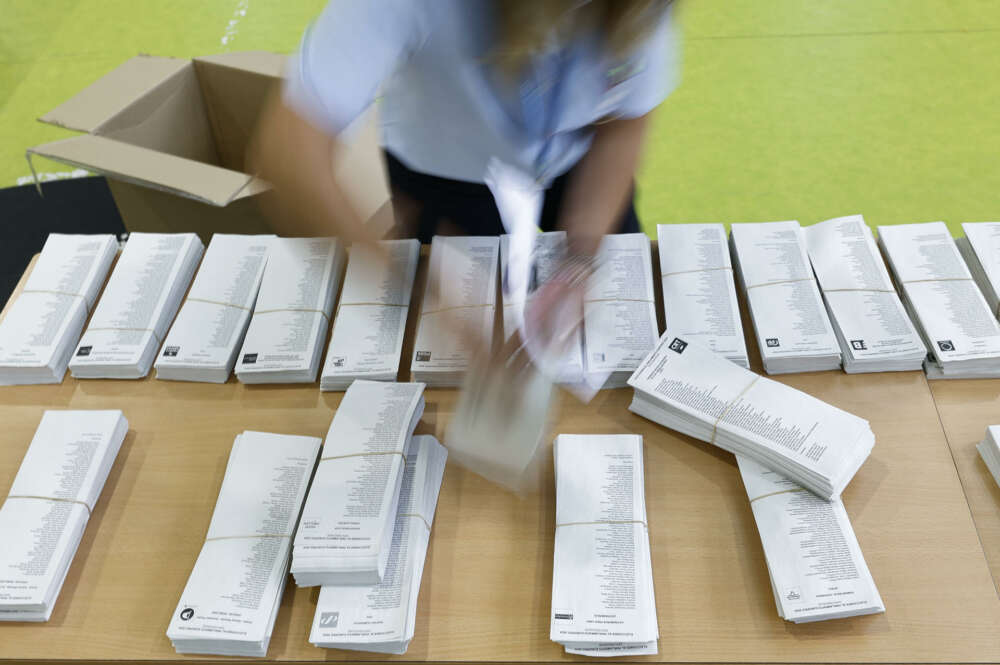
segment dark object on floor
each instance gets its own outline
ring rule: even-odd
[[[87,177],[77,179],[59,180],[43,183],[42,188],[44,196],[40,197],[34,185],[29,185],[0,189],[0,308],[5,304],[33,255],[40,251],[49,233],[125,233],[125,229],[104,177]]]

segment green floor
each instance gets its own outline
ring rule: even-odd
[[[961,221],[1000,220],[1000,0],[677,0],[685,42],[683,84],[658,112],[640,178],[640,214],[650,229],[655,222],[800,220],[805,223],[860,211],[871,225],[944,219],[955,229]],[[25,147],[70,134],[34,119],[137,52],[183,56],[248,49],[292,50],[308,20],[319,11],[324,1],[196,0],[0,0],[0,187],[13,185],[30,173],[23,156]],[[40,171],[57,176],[72,169],[55,163],[39,163]]]

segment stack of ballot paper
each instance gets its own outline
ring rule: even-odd
[[[6,499],[0,509],[0,621],[45,621],[49,619],[86,526],[128,429],[128,423],[120,410],[108,411],[46,411],[26,453]]]
[[[375,584],[382,580],[388,560],[405,461],[414,429],[424,410],[423,384],[356,380],[347,390],[330,426],[294,541],[291,570],[298,586],[357,584]]]
[[[845,372],[851,373],[916,370],[921,368],[928,351],[895,290],[872,233],[860,214],[846,217],[831,219],[804,229],[810,257],[843,355]]]
[[[962,223],[965,236],[957,239],[956,243],[967,264],[973,278],[984,295],[991,310],[996,316],[1000,317],[1000,222],[982,222],[978,223]]]
[[[478,338],[487,349],[491,346],[495,316],[499,245],[497,236],[435,236],[432,241],[426,284],[411,364],[411,379],[423,382],[432,387],[459,387],[475,353],[480,352],[469,337]],[[463,328],[467,334],[460,334],[455,328]]]
[[[998,485],[1000,485],[1000,426],[996,425],[992,425],[987,428],[984,439],[977,445],[977,449],[981,457]]]
[[[624,388],[629,377],[655,345],[658,335],[649,237],[642,233],[606,235],[603,239],[597,254],[598,269],[589,282],[584,303],[585,374],[589,384],[606,388]]]
[[[320,379],[320,388],[324,391],[344,390],[356,379],[395,381],[398,374],[404,335],[415,276],[419,259],[420,244],[416,239],[383,241],[380,245],[382,256],[372,248],[359,244],[352,247],[328,350]]]
[[[399,654],[405,653],[414,634],[418,596],[429,539],[448,452],[432,436],[415,436],[407,455],[385,575],[380,583],[361,585],[330,585],[321,587],[309,639],[317,647]]]
[[[241,382],[250,384],[273,383],[309,383],[315,381],[320,367],[321,356],[345,261],[345,253],[342,243],[332,238],[276,238],[271,242],[266,267],[253,313],[237,363],[236,374]]]
[[[737,461],[762,543],[778,615],[790,622],[801,623],[843,618],[885,612],[884,606],[863,556],[844,506],[839,498],[827,501],[805,490],[781,475],[745,457],[737,455]]]
[[[649,655],[657,653],[659,636],[655,603],[644,488],[642,437],[637,435],[562,435],[557,436],[554,446],[556,492],[556,526],[554,552],[550,633],[550,640],[563,644],[567,653],[597,656]]]
[[[879,227],[879,240],[902,292],[903,300],[932,354],[924,364],[928,379],[1000,377],[1000,325],[975,282],[944,222]]]
[[[266,654],[287,578],[292,537],[321,442],[318,438],[246,431],[235,438],[205,540],[169,625],[167,635],[178,653],[262,657]]]
[[[774,374],[834,369],[841,367],[841,352],[811,268],[801,227],[797,221],[732,224],[731,242],[740,284],[746,296],[764,368],[767,373]]]
[[[667,326],[687,339],[691,339],[733,362],[747,368],[749,364],[726,233],[723,224],[660,224],[657,229],[664,311]]]
[[[269,244],[275,236],[215,234],[211,240],[187,297],[170,330],[155,365],[157,379],[163,379],[225,383],[232,371],[248,325],[266,263]]]
[[[744,369],[679,336],[668,329],[653,352],[628,382],[636,389],[629,410],[655,422],[734,453],[744,455],[783,475],[827,499],[837,497],[872,451],[874,436],[867,421],[792,388]]]
[[[113,235],[74,235],[50,234],[21,294],[14,300],[0,326],[0,385],[58,383],[62,381],[71,355],[106,278],[117,249],[117,241]]]
[[[72,375],[77,378],[141,378],[147,375],[196,269],[204,248],[198,236],[192,233],[181,234],[131,233],[99,302],[69,364]]]

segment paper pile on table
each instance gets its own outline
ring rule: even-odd
[[[550,633],[550,640],[563,644],[567,653],[598,656],[648,655],[657,653],[658,631],[644,490],[642,437],[637,435],[576,435],[560,434],[554,444],[556,495],[556,527],[554,553]]]
[[[270,235],[245,235],[215,234],[212,238],[187,296],[169,332],[155,366],[157,379],[226,383],[232,372],[248,326],[266,264],[269,245],[275,237]]]
[[[973,278],[984,295],[991,310],[996,316],[1000,317],[1000,222],[982,222],[978,223],[962,223],[965,237],[956,239],[956,244],[967,264]]]
[[[331,585],[321,587],[309,640],[318,647],[398,654],[405,653],[414,634],[418,597],[430,534],[448,453],[432,436],[414,436],[405,465],[386,572],[381,582],[370,585]]]
[[[802,623],[843,618],[884,612],[885,608],[869,571],[843,503],[839,498],[826,502],[777,473],[745,457],[737,455],[737,461],[761,539],[778,614],[787,621]]]
[[[398,375],[402,347],[414,282],[419,259],[420,245],[416,239],[383,241],[379,244],[386,257],[381,257],[372,248],[358,244],[352,247],[328,350],[320,379],[321,391],[345,390],[356,379],[395,381]]]
[[[984,439],[977,445],[977,449],[981,457],[998,485],[1000,485],[1000,425],[992,425],[987,427]]]
[[[928,351],[895,290],[872,233],[860,214],[828,220],[804,229],[810,256],[843,355],[845,372],[851,373],[916,370],[921,368]]]
[[[879,227],[879,240],[902,292],[903,301],[932,354],[924,364],[928,379],[1000,377],[1000,326],[960,254],[944,222],[926,223]]]
[[[120,410],[102,411],[46,411],[43,416],[0,511],[0,532],[3,544],[0,548],[0,621],[45,621],[49,619],[92,512],[127,432],[129,424]]]
[[[731,245],[741,288],[746,296],[764,368],[767,373],[774,374],[835,369],[841,367],[841,352],[811,268],[801,227],[797,221],[732,224]]]
[[[744,369],[667,330],[655,349],[628,382],[636,389],[629,410],[655,422],[736,454],[745,455],[827,499],[837,497],[872,451],[874,437],[868,422],[802,392]]]
[[[667,326],[687,339],[691,339],[733,362],[747,368],[749,364],[734,280],[733,271],[725,228],[722,224],[659,224],[657,229],[664,311]]]
[[[375,584],[382,580],[386,569],[405,462],[414,429],[424,410],[423,383],[394,383],[357,380],[347,390],[329,428],[318,467],[306,500],[299,529],[294,540],[291,570],[298,586],[357,584]]]
[[[148,374],[168,329],[190,284],[204,249],[198,235],[192,234],[131,233],[99,302],[69,364],[72,375],[77,378],[116,378],[139,379]]]
[[[7,313],[0,325],[0,385],[60,383],[90,312],[93,308],[115,257],[118,245],[114,235],[76,235],[50,234],[21,294],[10,305]]]
[[[235,438],[206,537],[167,630],[167,635],[178,653],[262,657],[266,654],[287,578],[292,538],[321,442],[319,438],[246,431]]]
[[[332,238],[276,238],[271,243],[267,262],[256,303],[236,367],[236,375],[241,382],[249,384],[276,383],[310,383],[316,380],[345,261],[345,253],[341,242]]]

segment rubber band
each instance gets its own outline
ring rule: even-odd
[[[805,492],[809,491],[803,488],[802,488],[793,488],[789,489],[781,490],[764,494],[750,500],[751,505],[756,501],[773,496],[778,495],[789,493]]]
[[[434,310],[427,310],[421,311],[420,316],[454,310],[461,309],[492,307],[496,305],[493,303],[484,303],[486,304],[466,305],[459,305],[446,307]]]
[[[277,308],[279,309],[259,310],[255,310],[253,313],[254,317],[259,314],[266,314],[282,312],[294,312],[317,313],[323,316],[329,324],[329,317],[325,311],[316,309],[306,308]]]
[[[644,299],[622,298],[597,298],[593,299],[584,299],[584,304],[591,303],[610,302],[614,303],[619,302],[631,302],[654,303],[654,299]]]
[[[922,283],[935,282],[966,281],[974,281],[973,277],[957,277],[955,278],[922,279],[912,280],[907,280],[899,282],[903,284]]]
[[[734,404],[747,393],[748,390],[761,378],[760,375],[755,375],[754,379],[745,387],[727,404],[713,424],[712,431],[712,435],[710,440],[710,444],[715,445],[715,442],[719,424]]]
[[[388,303],[376,302],[351,302],[347,303],[340,303],[337,307],[356,306],[374,306],[397,307],[409,307],[409,304]]]
[[[159,345],[163,342],[155,330],[147,328],[129,328],[107,327],[89,327],[85,332],[98,331],[122,331],[145,332],[151,333]]]
[[[214,541],[236,539],[268,538],[291,538],[291,534],[275,534],[268,533],[264,534],[256,534],[238,535],[226,536],[206,537],[205,542]]]
[[[30,499],[63,502],[81,505],[84,506],[87,511],[89,519],[92,512],[91,507],[85,502],[80,500],[67,498],[33,495],[8,495],[7,499]]]
[[[245,311],[251,311],[250,308],[244,306],[226,302],[213,300],[194,297],[187,297],[187,302],[199,302],[244,310]]]
[[[402,451],[376,451],[374,452],[364,452],[341,455],[320,457],[319,462],[330,460],[341,459],[353,457],[372,456],[398,455],[406,462],[406,457]]]
[[[663,273],[661,275],[661,279],[670,276],[682,274],[686,274],[704,272],[728,270],[733,270],[732,266],[723,266],[721,267],[705,268],[686,270]]]
[[[838,288],[836,289],[823,289],[823,293],[848,292],[866,292],[889,293],[895,293],[895,289],[866,288]]]
[[[805,278],[800,278],[794,279],[760,283],[760,284],[751,285],[747,287],[747,290],[751,289],[765,286],[781,284],[794,283],[806,281],[813,281],[813,277],[807,277]]]
[[[78,293],[67,292],[55,290],[37,289],[23,289],[20,293],[39,293],[57,295],[61,295],[80,298],[84,302],[85,310],[89,316],[90,308],[85,296]]]
[[[649,527],[645,521],[637,520],[597,520],[595,521],[585,521],[560,523],[556,524],[556,528],[567,526],[585,525],[618,524],[640,524],[647,528]]]
[[[401,513],[397,516],[402,517],[414,517],[420,519],[430,532],[431,526],[427,519],[422,515],[415,513]]]

